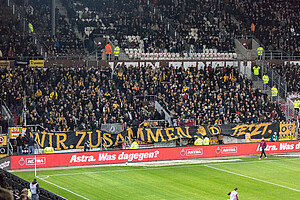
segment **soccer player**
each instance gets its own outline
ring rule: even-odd
[[[266,160],[267,158],[265,151],[266,146],[267,148],[266,140],[265,142],[264,137],[262,137],[262,139],[260,143],[259,147],[262,149],[261,154],[259,158],[260,161],[263,155],[264,155]]]
[[[235,188],[234,191],[229,192],[227,195],[230,195],[230,200],[239,200],[238,195],[238,191],[237,193],[238,188]]]

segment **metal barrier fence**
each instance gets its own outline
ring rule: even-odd
[[[278,92],[278,93],[277,97],[270,99],[273,101],[271,102],[276,101],[280,102],[281,101],[285,101],[285,99],[287,95],[287,82],[273,69],[272,69],[266,61],[259,60],[255,63],[261,68],[260,73],[258,76],[252,73],[252,80],[261,82],[262,83],[258,86],[262,86],[261,89],[271,96],[271,89],[274,85],[277,88]],[[267,84],[263,84],[262,78],[263,80],[263,75],[267,75],[269,77],[269,81]]]
[[[166,123],[166,120],[147,120],[143,121],[140,125],[139,123],[139,127],[143,127],[147,128],[152,127],[164,127]]]
[[[259,75],[255,75],[251,71],[252,77],[253,85],[255,88],[259,88],[270,97],[271,102],[277,101],[280,105],[282,109],[285,113],[287,119],[296,119],[299,113],[296,113],[294,107],[293,102],[289,99],[287,99],[287,89],[288,85],[286,81],[271,67],[268,65],[270,64],[265,61],[259,60],[255,63],[262,69],[260,69],[260,73]],[[278,91],[278,95],[274,97],[272,97],[272,87],[274,86],[276,87]],[[262,79],[265,74],[269,77],[269,82],[265,85]]]

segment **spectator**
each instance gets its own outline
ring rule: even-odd
[[[32,135],[31,134],[28,140],[28,154],[34,154],[34,144],[35,142]]]
[[[22,134],[18,134],[20,135],[16,138],[17,144],[17,155],[22,155],[23,153],[23,149],[22,149],[24,145],[24,140],[23,142]]]

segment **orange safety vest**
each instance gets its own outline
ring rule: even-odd
[[[112,49],[111,45],[107,44],[105,47],[105,53],[108,54],[112,54]]]
[[[252,22],[251,27],[251,31],[253,31],[254,33],[255,29],[255,26]]]

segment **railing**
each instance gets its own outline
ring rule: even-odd
[[[55,60],[82,60],[88,57],[85,55],[48,55],[47,59],[50,60],[48,59]]]
[[[292,100],[289,98],[288,97],[284,105],[284,108],[286,116],[291,119],[295,119],[300,116],[300,112],[299,112],[294,109],[294,105]]]
[[[8,122],[8,126],[12,126],[15,125],[15,120],[10,110],[7,106],[5,102],[1,99],[0,102],[2,103],[0,103],[2,115],[7,116],[8,120],[6,121]]]
[[[143,121],[140,125],[139,123],[139,127],[164,127],[165,125],[166,120],[147,120]]]
[[[138,99],[142,101],[154,101],[158,100],[158,96],[154,95],[137,95],[133,97],[136,99]]]
[[[13,147],[10,141],[8,143],[7,149],[8,147],[8,152],[7,150],[8,154],[9,155],[13,155]]]
[[[45,129],[42,125],[38,124],[34,124],[36,125],[24,125],[24,127],[30,128],[32,131],[37,132],[39,127],[40,128],[42,129],[40,130],[45,130]]]
[[[261,83],[263,75],[267,75],[269,77],[269,81],[268,84],[264,84],[266,89],[264,89],[263,87],[260,89],[266,90],[267,88],[268,92],[271,92],[271,88],[276,85],[278,92],[277,98],[273,99],[273,101],[279,101],[280,99],[280,98],[284,101],[287,95],[287,84],[285,80],[274,70],[271,68],[267,62],[260,60],[256,62],[261,68],[261,72],[259,76],[257,76],[253,74],[252,78],[255,78],[252,80],[260,79]]]
[[[107,144],[106,140],[102,137],[101,136],[100,150],[102,151],[104,147],[104,150],[107,150]]]
[[[122,147],[123,149],[127,149],[127,140],[129,144],[129,148],[131,146],[132,142],[128,136],[125,137],[125,142]]]
[[[175,119],[173,120],[174,126],[195,126],[196,124],[196,120],[194,119],[184,119],[178,120],[180,119]]]

